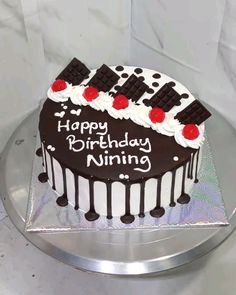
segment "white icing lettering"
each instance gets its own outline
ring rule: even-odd
[[[114,147],[117,148],[118,148],[118,141],[116,140],[111,140],[109,133],[107,137],[108,140],[108,144],[109,148],[112,148],[113,146],[114,143]]]
[[[132,164],[132,159],[134,159],[135,164],[138,164],[139,160],[138,162],[138,156],[134,155],[128,155],[128,164]]]
[[[58,132],[61,132],[61,129],[64,128],[67,130],[65,131],[70,131],[70,124],[69,126],[70,120],[68,120],[67,119],[66,124],[63,125],[61,122],[61,120],[59,120],[58,123],[58,129],[57,127]]]
[[[91,163],[92,160],[93,162],[96,166],[102,166],[103,164],[103,160],[102,155],[99,155],[99,159],[100,161],[98,162],[93,155],[89,154],[87,156],[87,167],[89,167]]]
[[[100,136],[99,141],[99,147],[103,149],[105,149],[109,146],[108,145],[106,141],[104,141],[104,137],[102,136]]]
[[[119,142],[119,146],[122,147],[128,146],[128,132],[125,132],[125,139]]]
[[[81,134],[85,134],[84,133],[85,130],[89,130],[89,134],[91,134],[90,131],[90,123],[86,121],[82,122],[81,123],[80,131],[81,129]]]
[[[142,147],[143,145],[144,147],[147,146],[146,150],[145,148],[141,148],[141,147],[139,149],[144,152],[149,153],[151,152],[151,144],[149,138],[145,138],[143,143],[143,139],[140,139],[140,143]]]
[[[69,142],[69,150],[73,150],[75,152],[79,152],[83,150],[85,146],[85,142],[84,141],[79,139],[77,140],[76,140],[74,135],[70,135],[66,138]]]
[[[144,165],[147,164],[147,168],[146,169],[138,168],[134,168],[134,170],[142,172],[146,172],[150,171],[151,167],[151,164],[150,160],[148,156],[142,156],[140,159],[140,164]]]
[[[108,130],[108,127],[107,122],[102,122],[104,123],[100,122],[98,123],[99,129],[104,130],[103,132],[97,132],[98,135],[103,135],[107,134]]]
[[[79,129],[80,123],[78,122],[74,122],[71,126],[72,131],[73,130],[75,130]]]

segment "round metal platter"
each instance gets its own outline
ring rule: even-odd
[[[212,110],[213,115],[207,123],[207,132],[212,151],[221,188],[225,203],[227,213],[229,218],[230,226],[215,228],[158,230],[106,231],[70,233],[28,233],[24,231],[24,224],[27,206],[30,179],[35,146],[38,118],[38,110],[24,120],[11,137],[2,155],[1,164],[1,193],[6,210],[13,223],[25,237],[41,250],[59,260],[76,268],[102,273],[121,275],[136,275],[156,273],[188,263],[205,254],[217,246],[232,232],[236,225],[235,211],[236,205],[235,193],[236,189],[236,159],[235,155],[236,147],[236,131],[216,111]]]

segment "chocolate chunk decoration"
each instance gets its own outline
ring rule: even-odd
[[[203,122],[207,120],[211,115],[211,113],[204,107],[200,101],[196,100],[195,100],[183,110],[176,115],[175,118],[179,120],[182,124],[186,125],[187,124],[194,124],[199,125]]]
[[[181,98],[184,98],[172,87],[176,85],[175,84],[174,82],[170,82],[165,84],[148,100],[146,100],[144,101],[145,105],[153,107],[157,107],[161,108],[166,112],[167,112],[173,108],[175,106],[180,105],[180,102]]]
[[[137,75],[132,74],[125,82],[120,88],[117,92],[115,96],[119,95],[120,94],[124,95],[129,99],[135,102],[139,100],[139,99],[145,92],[149,87],[136,76]]]
[[[72,59],[72,60],[66,67],[57,77],[56,79],[60,79],[64,80],[73,85],[79,85],[83,80],[87,78],[90,72],[90,71],[82,62],[75,58]]]
[[[108,92],[118,81],[120,77],[106,65],[104,63],[96,72],[96,73],[87,84],[87,85],[95,87],[100,91]]]

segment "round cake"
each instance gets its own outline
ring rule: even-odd
[[[41,142],[41,147],[36,153],[43,156],[44,170],[38,177],[41,182],[49,181],[52,188],[59,195],[56,201],[59,206],[73,205],[76,210],[83,210],[86,219],[92,221],[103,215],[110,219],[114,216],[119,216],[123,223],[131,223],[136,218],[142,218],[148,213],[154,218],[160,218],[165,212],[165,207],[170,206],[174,207],[177,202],[183,204],[190,202],[190,192],[192,187],[198,180],[197,175],[201,160],[201,146],[204,140],[204,122],[210,115],[206,108],[182,85],[164,74],[148,69],[124,66],[116,66],[110,67],[103,65],[97,70],[90,70],[81,62],[75,58],[70,63],[59,75],[48,90],[48,97],[43,106],[40,114],[39,127]]]

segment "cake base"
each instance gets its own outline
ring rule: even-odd
[[[38,113],[34,113],[25,120],[17,129],[9,141],[2,155],[1,168],[2,173],[1,182],[1,189],[4,205],[9,216],[14,224],[23,235],[41,250],[59,260],[74,267],[89,271],[125,275],[136,275],[161,272],[187,263],[212,250],[224,240],[236,228],[236,216],[234,212],[236,207],[236,200],[233,195],[236,190],[236,184],[233,177],[236,172],[236,159],[234,155],[236,147],[236,140],[235,131],[223,118],[213,111],[214,117],[208,126],[208,132],[212,146],[212,152],[215,160],[219,178],[221,183],[229,219],[231,226],[211,229],[200,229],[196,231],[175,229],[173,234],[172,230],[153,230],[94,232],[89,232],[77,234],[73,233],[48,234],[24,232],[25,220],[25,214],[28,200],[29,180],[31,176],[32,165],[35,149],[35,138]],[[24,139],[24,143],[20,145],[14,143],[19,139]],[[139,267],[133,264],[139,260]],[[132,257],[128,250],[132,248]],[[218,137],[219,130],[223,136]],[[65,244],[65,240],[71,241]],[[227,145],[230,140],[231,146]],[[103,267],[106,261],[106,268]]]

